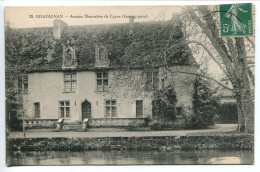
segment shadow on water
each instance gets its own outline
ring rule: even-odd
[[[9,152],[7,158],[7,164],[10,166],[35,165],[132,165],[130,164],[136,165],[175,164],[253,164],[254,159],[254,155],[252,151],[235,151],[205,150],[198,151],[134,151],[91,151],[79,152],[57,151],[47,151],[43,152],[33,151],[23,151]]]

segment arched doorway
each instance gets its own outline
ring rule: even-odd
[[[82,105],[82,120],[84,120],[84,118],[91,118],[91,103],[86,100],[83,102],[82,103],[81,107]]]

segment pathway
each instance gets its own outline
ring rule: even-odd
[[[194,136],[211,135],[224,134],[230,132],[235,131],[237,127],[237,124],[216,124],[216,125],[210,128],[211,129],[197,130],[186,130],[164,131],[113,131],[97,131],[99,130],[82,132],[66,131],[56,132],[45,130],[40,130],[26,131],[26,138],[43,138],[64,137],[68,138],[79,137],[140,137],[161,136]],[[23,132],[10,132],[10,134],[7,138],[22,138],[24,137]]]

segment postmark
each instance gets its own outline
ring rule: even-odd
[[[250,3],[243,3],[241,4],[221,4],[220,7],[220,35],[221,37],[232,36],[253,36],[253,28],[252,9],[252,4]]]

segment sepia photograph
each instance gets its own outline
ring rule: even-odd
[[[251,3],[208,5],[122,6],[6,6],[4,11],[5,53],[5,100],[6,166],[32,166],[117,165],[254,165],[254,157],[255,47],[255,6]]]

